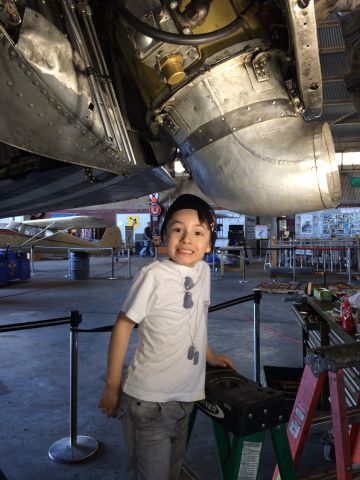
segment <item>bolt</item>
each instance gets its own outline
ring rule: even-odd
[[[266,424],[264,422],[262,425],[261,423],[261,428],[264,429],[266,428]]]
[[[199,58],[199,54],[197,49],[195,48],[191,48],[188,52],[188,56],[193,60],[195,60]]]
[[[189,27],[185,27],[182,31],[182,32],[184,35],[188,35],[192,32],[191,31]]]
[[[265,408],[263,412],[266,416],[268,414],[268,410],[266,409]]]
[[[310,2],[310,0],[298,0],[297,5],[298,3],[299,8],[303,9],[308,7],[308,6]]]
[[[251,419],[253,418],[253,414],[251,413],[249,413],[248,418]]]
[[[178,6],[178,2],[175,0],[173,1],[171,1],[169,7],[170,5],[170,9],[175,10]]]

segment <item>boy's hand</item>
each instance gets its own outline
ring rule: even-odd
[[[214,353],[209,344],[207,348],[206,360],[211,366],[215,366],[228,367],[235,369],[235,365],[229,357],[222,355],[218,355]]]
[[[235,366],[231,359],[229,357],[221,355],[217,355],[215,354],[211,357],[212,358],[207,360],[208,363],[213,366],[229,367],[233,369],[235,369]]]
[[[103,413],[110,417],[115,417],[117,414],[119,404],[120,396],[119,390],[108,387],[105,387],[99,402],[98,406],[102,409]]]

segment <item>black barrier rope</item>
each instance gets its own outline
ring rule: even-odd
[[[13,331],[30,329],[58,325],[67,324],[71,322],[71,317],[60,317],[62,318],[57,318],[38,321],[18,323],[16,324],[9,324],[0,326],[0,333]]]
[[[5,332],[22,330],[52,326],[66,324],[70,324],[70,436],[59,440],[50,446],[49,451],[49,457],[53,460],[63,463],[72,463],[81,461],[93,455],[98,450],[98,444],[96,440],[88,436],[77,435],[77,338],[78,327],[82,319],[82,315],[76,310],[72,310],[70,316],[44,320],[5,325],[0,326],[0,333]]]
[[[253,300],[254,302],[254,327],[253,331],[254,357],[254,380],[259,383],[260,381],[260,309],[259,311],[261,296],[261,290],[254,289],[253,294],[250,294],[209,307],[208,311],[209,313]],[[113,328],[113,324],[109,326],[98,327],[91,329],[74,329],[74,331],[79,332],[95,333],[100,332],[111,332]]]
[[[209,313],[222,309],[229,307],[234,306],[238,304],[253,300],[257,303],[260,301],[261,296],[261,292],[258,290],[254,290],[254,294],[252,294],[241,297],[231,300],[209,307],[208,310]],[[107,332],[112,331],[114,325],[108,325],[110,326],[98,327],[91,329],[76,329],[77,332],[85,332],[90,333],[103,332]]]

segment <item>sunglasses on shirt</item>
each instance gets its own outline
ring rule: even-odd
[[[184,285],[185,291],[183,303],[183,306],[185,309],[189,309],[193,307],[192,293],[188,290],[190,290],[194,287],[194,283],[192,279],[192,278],[187,276],[184,280]]]

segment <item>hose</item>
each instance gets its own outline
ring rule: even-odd
[[[166,43],[185,45],[196,45],[213,42],[221,39],[229,35],[243,26],[246,20],[241,16],[236,18],[233,22],[222,28],[205,34],[191,35],[176,34],[163,31],[152,27],[140,20],[126,8],[120,4],[118,0],[115,5],[115,9],[119,15],[123,17],[132,27],[147,36]]]

